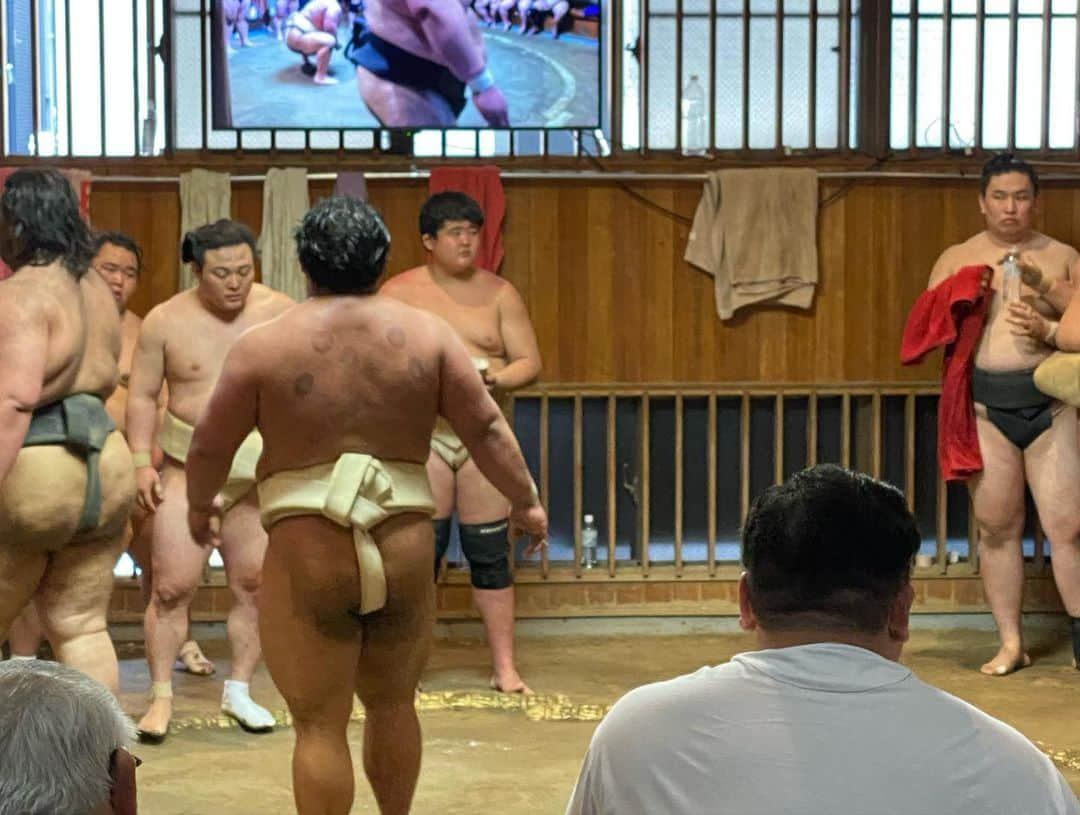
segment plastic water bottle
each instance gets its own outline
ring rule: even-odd
[[[581,567],[588,569],[594,568],[597,564],[597,552],[598,532],[595,524],[595,520],[593,514],[586,514],[584,517],[584,524],[582,530],[582,548]]]
[[[1015,250],[1011,250],[1006,256],[1003,262],[1003,283],[1002,296],[1005,303],[1020,301],[1020,287],[1021,277],[1017,254]]]
[[[708,128],[705,92],[698,80],[698,75],[691,75],[690,79],[683,89],[681,101],[682,153],[688,156],[702,156],[708,154]]]

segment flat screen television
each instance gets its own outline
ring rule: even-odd
[[[211,48],[212,125],[217,129],[478,129],[495,128],[554,129],[591,129],[601,127],[601,0],[211,0],[210,36]]]

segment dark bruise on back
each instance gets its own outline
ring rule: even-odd
[[[299,376],[294,380],[293,389],[295,394],[301,398],[307,396],[313,388],[314,378],[311,373],[305,372]]]
[[[403,329],[398,326],[392,326],[387,332],[386,336],[389,343],[394,347],[399,349],[404,347],[406,343],[406,335]]]

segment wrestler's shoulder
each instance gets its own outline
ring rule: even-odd
[[[964,266],[982,262],[989,245],[981,233],[961,242],[948,246],[939,256],[934,266],[936,274],[944,273],[951,275]]]
[[[4,314],[3,321],[9,325],[18,325],[17,320],[41,319],[54,317],[60,314],[63,307],[60,297],[50,286],[43,286],[37,281],[16,275],[0,283],[0,314]]]
[[[1061,257],[1066,257],[1071,260],[1076,259],[1080,254],[1074,246],[1041,233],[1036,233],[1035,240],[1035,247],[1037,251]]]
[[[296,303],[294,299],[286,294],[261,283],[253,283],[249,296],[250,304],[259,308],[277,312],[283,311]]]
[[[197,314],[198,310],[202,308],[193,288],[180,292],[151,308],[142,321],[140,328],[140,333],[148,333],[152,332],[165,333],[170,329],[180,328],[186,324],[186,320]]]
[[[401,272],[386,279],[378,291],[382,294],[397,297],[419,285],[424,285],[430,282],[430,277],[425,266],[418,266]]]

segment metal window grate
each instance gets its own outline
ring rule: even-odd
[[[165,112],[165,66],[157,55],[164,32],[165,1],[159,0],[1,0],[5,81],[1,83],[0,154],[15,156],[113,157],[160,154],[166,149],[165,128],[158,126],[158,116]]]
[[[794,154],[906,151],[914,156],[936,152],[1011,149],[1044,156],[1078,155],[1080,0],[602,0],[602,128],[595,130],[427,130],[405,136],[379,130],[213,129],[208,75],[209,0],[0,0],[4,81],[0,83],[0,155],[103,158],[191,151],[348,151],[442,158],[677,154],[689,147],[683,133],[684,88],[695,74],[705,94],[706,151],[768,158]]]
[[[704,89],[709,151],[749,151],[787,155],[804,151],[846,151],[858,147],[855,95],[859,79],[859,0],[642,0],[623,4],[620,50],[624,53],[620,75],[622,99],[621,145],[625,150],[690,152],[699,145],[689,143],[682,120],[687,91],[694,76]]]
[[[889,141],[891,148],[912,151],[937,148],[947,150],[1005,149],[1044,152],[1077,151],[1077,61],[1079,28],[1077,0],[891,0],[891,115]]]

